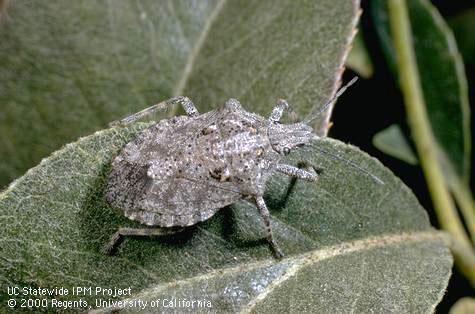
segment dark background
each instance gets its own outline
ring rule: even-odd
[[[370,10],[371,1],[362,1],[363,12],[360,22],[360,28],[369,54],[374,67],[374,75],[368,79],[360,79],[357,83],[357,88],[352,88],[340,98],[334,111],[332,120],[334,124],[330,132],[330,136],[359,147],[378,159],[398,176],[413,190],[423,207],[427,209],[433,226],[439,227],[434,211],[422,170],[419,165],[413,166],[391,157],[381,152],[372,145],[372,139],[375,134],[393,124],[398,124],[409,139],[410,133],[406,120],[402,95],[384,57],[372,20]],[[458,272],[455,268],[444,298],[437,308],[437,313],[448,313],[450,308],[458,299],[475,294],[468,281]],[[443,0],[431,1],[439,10],[446,20],[451,17],[468,9],[475,7],[475,1]],[[470,104],[475,101],[475,64],[464,64],[468,80]],[[348,81],[356,74],[349,70],[344,74],[344,82]],[[474,121],[473,106],[471,106],[471,123],[473,131]],[[474,138],[472,130],[472,152],[474,145]],[[471,184],[474,191],[473,174]]]

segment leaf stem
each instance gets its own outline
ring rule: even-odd
[[[475,213],[474,202],[473,197],[470,190],[467,185],[462,182],[457,178],[451,183],[451,190],[454,197],[459,207],[463,217],[472,241],[472,243],[475,243]]]
[[[448,234],[446,237],[443,237],[446,244],[450,249],[456,260],[458,266],[461,271],[467,278],[470,282],[473,287],[475,287],[475,254],[471,246],[467,247],[465,243],[458,241]]]
[[[450,194],[439,163],[437,149],[428,118],[418,70],[412,43],[412,34],[405,0],[389,0],[389,19],[397,57],[400,82],[404,97],[407,115],[421,163],[439,222],[442,228],[450,233],[452,237],[466,249],[473,251],[469,240],[458,215],[454,202]],[[470,266],[471,261],[459,261],[464,257],[459,254],[458,266],[465,269],[464,273],[468,273],[467,262]],[[471,282],[475,283],[475,279]]]

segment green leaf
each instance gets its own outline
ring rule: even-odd
[[[417,76],[420,77],[425,112],[411,118],[419,120],[412,127],[414,133],[426,111],[430,125],[431,133],[425,138],[414,136],[417,145],[422,151],[427,152],[428,146],[433,147],[440,168],[445,174],[444,181],[435,185],[431,181],[428,186],[449,187],[460,208],[473,242],[475,238],[475,226],[474,203],[469,184],[471,155],[470,112],[468,100],[468,91],[463,62],[459,53],[453,34],[435,7],[425,0],[408,1],[408,9],[411,28],[413,49],[417,65]],[[395,53],[389,33],[389,27],[387,17],[387,1],[375,0],[373,4],[373,14],[383,47],[391,64],[395,67]],[[442,226],[457,226],[459,236],[465,238],[462,223],[458,221],[457,215],[454,208],[445,207],[444,214],[440,203],[435,203],[436,207]],[[441,198],[441,191],[433,192],[432,199],[448,199],[445,196]],[[426,177],[435,178],[433,168],[426,171]],[[449,219],[445,216],[450,210],[455,220]],[[418,158],[430,157],[430,153]],[[448,205],[453,201],[443,201]],[[400,82],[402,86],[407,82]],[[471,275],[469,270],[466,274]]]
[[[413,44],[425,99],[426,108],[437,143],[440,148],[440,157],[446,171],[457,177],[463,182],[467,183],[470,175],[471,147],[470,118],[467,85],[463,62],[458,51],[456,43],[451,31],[435,7],[425,0],[407,1],[414,41]],[[393,68],[395,68],[395,56],[388,24],[386,1],[377,0],[372,3],[372,12],[383,49]]]
[[[366,48],[362,34],[360,30],[357,34],[354,40],[350,53],[346,62],[347,66],[356,72],[361,76],[365,78],[369,78],[373,75],[374,69],[368,52]]]
[[[264,238],[264,228],[256,207],[244,200],[221,211],[210,219],[178,235],[163,239],[127,238],[114,257],[102,255],[101,249],[118,227],[139,225],[125,218],[119,210],[111,208],[105,203],[103,192],[112,157],[147,124],[141,123],[131,127],[104,130],[65,146],[14,182],[0,196],[0,245],[0,286],[63,287],[87,286],[109,288],[131,288],[132,294],[129,298],[178,298],[209,300],[215,312],[233,312],[243,310],[253,310],[266,313],[296,311],[339,312],[353,309],[357,312],[431,312],[442,296],[450,275],[452,259],[441,237],[430,227],[427,215],[409,189],[387,169],[377,161],[356,148],[331,139],[317,140],[288,156],[286,162],[295,164],[300,160],[305,160],[324,169],[317,183],[294,181],[283,175],[274,175],[267,185],[265,199],[270,209],[274,233],[287,258],[274,260]],[[95,295],[80,296],[94,308]],[[381,184],[360,169],[365,169],[385,183]],[[1,293],[0,305],[5,307],[7,294]],[[58,299],[79,300],[78,296],[70,295]]]
[[[186,1],[134,1],[37,1],[17,0],[10,3],[6,17],[0,25],[0,134],[2,162],[0,166],[0,186],[4,185],[65,143],[104,127],[109,122],[133,113],[157,102],[178,94],[186,94],[194,100],[201,111],[206,111],[231,97],[238,98],[252,110],[267,115],[278,98],[286,98],[301,115],[307,114],[313,105],[321,105],[334,93],[339,83],[342,69],[353,35],[358,15],[359,1],[308,0],[304,1],[283,0],[277,4],[273,1],[230,1],[220,0]],[[316,126],[320,134],[326,133],[329,116],[325,114]]]
[[[373,138],[373,145],[383,152],[393,157],[397,158],[406,162],[412,165],[416,165],[418,161],[414,151],[412,149],[398,125],[395,124],[390,126],[382,131],[378,132]]]
[[[275,1],[228,1],[214,20],[210,29],[205,35],[207,39],[199,47],[199,55],[190,55],[191,71],[185,72],[175,94],[185,94],[195,100],[200,108],[211,109],[232,97],[238,99],[253,111],[267,116],[279,98],[287,99],[294,110],[302,116],[321,106],[336,92],[346,57],[350,49],[359,15],[359,0],[348,1],[315,0],[296,1],[286,0],[276,5]],[[325,135],[328,130],[329,111],[315,125],[316,132],[320,135]]]
[[[1,22],[4,17],[5,17],[8,4],[9,1],[7,0],[2,0],[4,1],[0,1],[0,20]]]
[[[457,44],[461,53],[466,64],[470,64],[475,65],[475,42],[473,39],[473,34],[475,31],[475,8],[471,8],[471,9],[463,11],[463,12],[453,17],[449,18],[448,22],[452,30],[457,41]]]

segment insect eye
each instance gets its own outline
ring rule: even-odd
[[[288,155],[290,153],[290,149],[288,147],[284,147],[283,150],[284,155]]]

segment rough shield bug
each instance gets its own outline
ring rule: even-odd
[[[141,132],[136,139],[128,143],[113,161],[105,192],[106,199],[113,206],[124,210],[125,216],[148,226],[156,226],[156,228],[119,228],[105,248],[106,253],[113,254],[122,240],[124,236],[148,236],[175,233],[178,228],[192,225],[210,218],[220,209],[243,198],[253,198],[266,226],[267,238],[276,256],[283,257],[282,253],[272,234],[270,215],[263,197],[266,182],[275,171],[312,182],[317,181],[318,173],[280,163],[281,158],[297,147],[307,144],[315,135],[309,123],[328,107],[345,89],[356,81],[355,77],[335,95],[319,112],[311,114],[304,121],[291,124],[283,124],[279,122],[288,105],[286,101],[280,99],[268,119],[246,111],[237,100],[231,99],[215,110],[200,115],[192,102],[186,97],[179,96],[145,109],[116,123],[122,126],[131,123],[151,113],[178,104],[183,107],[187,115],[162,120]]]

